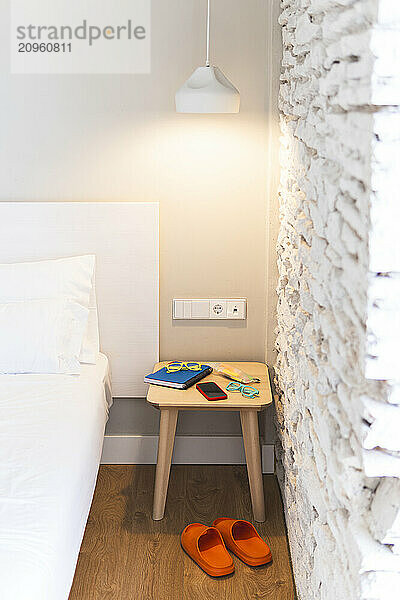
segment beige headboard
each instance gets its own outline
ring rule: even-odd
[[[64,257],[89,253],[97,256],[96,283],[101,349],[110,359],[112,373],[113,393],[115,397],[141,397],[147,392],[142,377],[152,370],[153,364],[158,361],[159,345],[159,214],[158,203],[68,202],[0,202],[0,263],[25,261]]]

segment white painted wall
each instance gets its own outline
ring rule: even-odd
[[[152,73],[148,75],[68,75],[38,76],[9,74],[9,0],[0,1],[0,200],[71,200],[160,201],[160,287],[160,358],[232,359],[263,360],[266,334],[266,271],[269,263],[271,280],[275,263],[275,250],[265,253],[265,223],[270,180],[265,168],[271,131],[277,131],[277,113],[266,107],[266,77],[271,60],[266,51],[268,4],[263,0],[214,0],[212,23],[212,58],[241,90],[241,111],[239,115],[177,115],[174,109],[174,94],[195,67],[204,62],[206,0],[152,0]],[[172,322],[171,315],[172,297],[248,297],[249,317],[246,323]],[[274,314],[273,301],[268,313],[268,343],[271,352]],[[204,431],[210,426],[210,418],[204,415]],[[232,431],[236,430],[236,421],[229,416]]]
[[[0,200],[100,200],[159,201],[161,217],[161,358],[234,359],[263,360],[265,337],[265,226],[267,179],[266,168],[268,125],[265,109],[266,31],[267,14],[264,0],[215,0],[213,8],[212,35],[212,57],[241,90],[242,107],[239,115],[179,115],[174,112],[174,93],[195,68],[204,62],[206,0],[152,0],[152,71],[150,75],[69,75],[37,76],[9,74],[8,0],[0,0],[0,86]],[[171,318],[171,298],[184,297],[249,297],[249,317],[247,323],[174,323]]]
[[[400,243],[398,233],[399,211],[396,193],[400,154],[398,44],[400,17],[399,4],[384,0],[283,0],[281,4],[284,48],[280,95],[282,118],[281,228],[278,243],[279,282],[277,375],[283,397],[277,403],[281,444],[282,484],[295,578],[300,600],[393,600],[399,597],[400,569],[400,379],[398,361]]]

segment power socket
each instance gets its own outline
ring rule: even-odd
[[[210,319],[226,319],[227,317],[227,300],[216,299],[214,300],[210,300]]]

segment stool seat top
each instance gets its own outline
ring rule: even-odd
[[[247,398],[240,393],[225,391],[230,382],[230,380],[220,375],[213,373],[201,380],[201,383],[214,382],[227,393],[227,400],[209,401],[196,389],[196,384],[185,390],[181,390],[150,384],[147,399],[149,403],[160,408],[177,408],[181,410],[242,410],[246,409],[257,410],[262,410],[273,401],[269,376],[266,364],[257,362],[232,362],[224,361],[225,364],[229,364],[239,368],[252,376],[260,379],[260,384],[249,384],[260,391],[259,397]],[[158,370],[167,365],[169,361],[163,361],[155,365],[153,372]],[[204,364],[211,364],[206,361],[200,361]]]

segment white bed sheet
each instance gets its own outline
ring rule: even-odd
[[[0,375],[0,600],[67,600],[72,582],[81,543],[93,495],[102,449],[105,426],[111,401],[108,360],[100,353],[95,365],[82,365],[81,376],[55,375]]]

